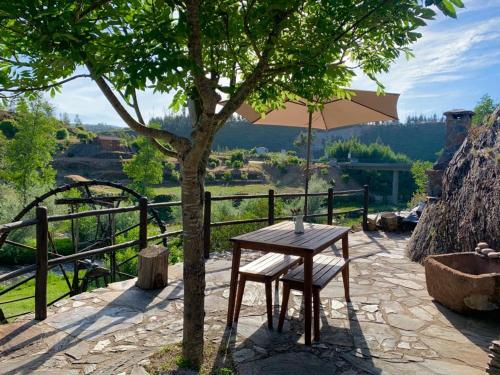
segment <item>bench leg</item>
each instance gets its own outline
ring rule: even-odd
[[[313,289],[313,313],[314,335],[314,341],[319,341],[320,337],[320,302],[319,289],[314,288],[316,289]]]
[[[342,270],[342,274],[344,289],[344,291],[346,302],[350,302],[349,287],[349,248],[348,234],[346,234],[342,239],[342,254],[347,263],[344,266]]]
[[[268,322],[268,327],[269,329],[273,329],[273,321],[272,300],[272,281],[270,281],[265,283],[266,299],[267,314]]]
[[[244,292],[246,280],[245,276],[241,275],[240,278],[238,285],[236,303],[234,315],[234,322],[237,322],[238,320],[242,302],[242,300]]]
[[[278,328],[278,332],[281,332],[284,324],[284,320],[286,315],[288,304],[289,297],[290,293],[290,288],[289,284],[285,282],[283,285],[283,291],[282,304],[279,319]]]
[[[349,263],[347,263],[344,267],[342,271],[342,277],[343,281],[345,298],[346,302],[350,302],[349,283]]]

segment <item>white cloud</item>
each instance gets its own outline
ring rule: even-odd
[[[497,63],[500,50],[482,50],[487,42],[500,41],[500,31],[497,27],[500,23],[500,17],[496,17],[486,21],[479,21],[472,24],[465,24],[453,27],[446,31],[433,31],[430,27],[423,31],[423,36],[414,46],[413,50],[415,57],[408,61],[401,57],[392,67],[389,73],[381,77],[381,81],[386,85],[388,91],[395,91],[403,93],[413,88],[420,83],[439,82],[445,82],[460,79],[472,71],[480,69]],[[369,85],[373,87],[368,78],[361,75],[352,82],[354,87]],[[480,51],[480,55],[474,53]]]

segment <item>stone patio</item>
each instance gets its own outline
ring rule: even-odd
[[[460,316],[433,302],[426,291],[423,267],[404,258],[407,235],[357,232],[350,235],[351,256],[358,257],[350,265],[352,303],[345,304],[341,279],[335,280],[322,291],[321,341],[308,348],[303,345],[302,297],[300,293],[292,293],[284,333],[267,330],[263,286],[247,282],[239,324],[230,331],[225,329],[230,263],[230,253],[214,256],[207,262],[206,339],[221,346],[220,353],[231,352],[240,374],[380,374],[483,374],[488,358],[488,346],[492,340],[500,338],[500,323],[498,319],[482,319]],[[18,322],[0,327],[0,374],[146,374],[147,359],[163,345],[182,341],[183,286],[180,281],[182,265],[174,265],[169,271],[172,280],[169,286],[161,291],[145,292],[134,287],[135,280],[120,282],[58,302],[49,309],[49,317],[43,322],[36,322],[29,316]],[[248,261],[259,254],[245,252],[243,260]],[[275,303],[280,304],[279,293],[275,293]],[[333,248],[329,252],[340,254],[339,249]]]

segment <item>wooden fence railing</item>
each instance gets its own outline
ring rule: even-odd
[[[138,205],[127,207],[92,210],[61,215],[48,216],[46,207],[36,207],[36,214],[34,219],[21,221],[0,225],[0,235],[14,230],[31,226],[36,226],[36,255],[36,263],[4,274],[0,275],[0,283],[11,279],[34,272],[34,274],[0,291],[0,296],[35,278],[35,319],[42,320],[47,317],[47,306],[69,295],[73,290],[67,281],[71,291],[48,303],[47,298],[47,288],[48,270],[66,263],[74,263],[77,271],[77,263],[89,258],[105,254],[111,254],[110,266],[112,273],[112,281],[115,273],[127,275],[116,270],[119,266],[134,259],[137,255],[117,265],[114,255],[116,251],[130,247],[146,248],[149,242],[162,240],[168,237],[182,234],[182,230],[162,233],[148,237],[148,210],[168,207],[181,206],[181,201],[172,202],[148,203],[148,199],[144,197],[139,199]],[[130,228],[139,227],[139,239],[116,244],[111,238],[111,245],[79,252],[63,256],[59,255],[49,260],[49,223],[82,218],[86,217],[116,214],[139,211],[139,223]],[[211,243],[211,229],[216,227],[254,223],[266,223],[271,225],[280,220],[291,219],[291,216],[283,217],[275,217],[275,199],[290,199],[304,197],[304,193],[276,193],[270,189],[267,194],[219,196],[212,197],[210,192],[205,192],[204,219],[203,227],[204,253],[205,259],[209,258]],[[369,196],[368,186],[366,184],[363,189],[339,191],[335,191],[331,188],[326,192],[308,194],[309,197],[327,197],[327,211],[323,213],[311,214],[307,218],[315,218],[326,217],[327,223],[331,225],[335,214],[362,213],[362,226],[366,230]],[[212,222],[212,201],[243,200],[247,199],[268,199],[268,217],[216,222]],[[335,211],[333,205],[335,196],[347,196],[363,194],[363,207],[349,210]],[[28,246],[9,241],[7,243],[29,248]],[[21,300],[19,299],[1,303],[4,304]]]

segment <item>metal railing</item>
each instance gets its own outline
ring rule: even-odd
[[[148,209],[154,209],[181,206],[181,201],[172,202],[148,203],[148,198],[142,197],[136,206],[94,210],[58,215],[48,216],[46,207],[36,207],[36,214],[34,219],[14,222],[0,225],[0,235],[17,229],[35,226],[36,230],[36,247],[32,247],[11,241],[5,242],[15,246],[32,249],[36,252],[36,263],[13,271],[0,275],[0,283],[11,279],[34,272],[34,274],[0,291],[0,296],[35,278],[35,319],[42,320],[47,317],[47,306],[75,292],[65,274],[70,291],[57,299],[48,303],[47,298],[47,291],[48,271],[53,268],[68,263],[74,263],[77,271],[77,263],[82,262],[91,257],[107,254],[111,255],[110,269],[113,281],[116,273],[128,276],[132,276],[119,271],[118,267],[138,256],[136,255],[118,264],[114,255],[116,251],[137,246],[140,250],[146,248],[149,242],[161,240],[183,234],[182,230],[161,233],[148,237]],[[78,252],[70,255],[63,255],[55,254],[49,251],[49,223],[80,219],[86,217],[109,215],[139,211],[139,223],[120,232],[124,232],[139,226],[138,239],[115,244],[114,237],[110,239],[112,244],[107,246]],[[291,219],[291,216],[275,217],[275,199],[289,199],[305,197],[304,193],[276,193],[270,189],[267,194],[216,196],[212,197],[210,192],[205,193],[203,236],[204,256],[208,260],[211,247],[211,229],[217,227],[255,223],[266,223],[271,226],[275,221]],[[334,215],[353,213],[362,213],[362,223],[364,231],[367,226],[367,220],[369,196],[368,186],[364,185],[363,189],[335,191],[331,188],[326,192],[308,194],[308,197],[327,197],[327,212],[308,215],[308,219],[326,217],[327,224],[332,225]],[[268,199],[268,217],[212,222],[212,202],[223,201],[247,200],[250,199]],[[333,209],[334,196],[348,196],[363,194],[363,207],[354,209],[337,211]],[[2,302],[2,304],[11,303],[34,297],[25,297]],[[49,255],[56,256],[49,260]]]

